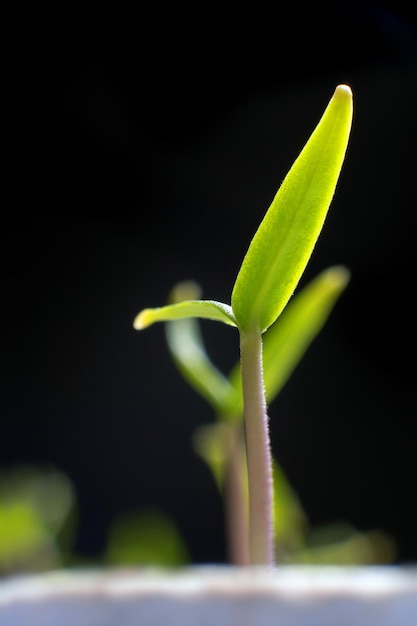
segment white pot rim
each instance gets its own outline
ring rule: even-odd
[[[73,568],[29,575],[16,575],[0,581],[0,605],[13,600],[38,597],[102,594],[124,596],[146,594],[174,593],[188,596],[207,593],[223,595],[227,593],[248,594],[257,593],[261,590],[265,593],[283,593],[295,596],[325,594],[336,596],[342,594],[374,596],[404,593],[417,593],[417,566],[319,566],[285,565],[272,568],[256,567],[240,567],[217,565],[203,565],[171,569],[159,568]]]
[[[0,626],[130,626],[190,626],[289,626],[310,626],[314,624],[336,624],[342,626],[415,626],[417,611],[417,567],[386,566],[334,567],[315,566],[311,567],[286,565],[271,569],[259,568],[237,568],[229,566],[197,566],[171,570],[145,568],[88,570],[84,569],[64,570],[29,576],[16,576],[0,581]]]

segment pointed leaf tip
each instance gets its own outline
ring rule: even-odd
[[[141,330],[145,328],[153,323],[153,321],[151,313],[151,309],[143,309],[135,318],[133,324],[133,328],[136,330]]]
[[[335,265],[322,272],[321,277],[324,283],[324,280],[330,289],[336,290],[338,289],[342,290],[349,282],[351,277],[351,273],[349,269],[345,266],[341,265]]]
[[[352,98],[351,97],[353,96],[352,91],[352,90],[349,85],[345,84],[341,84],[336,87],[335,94],[335,96]]]

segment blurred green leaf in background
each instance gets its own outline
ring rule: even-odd
[[[186,545],[172,521],[160,511],[154,508],[138,512],[131,512],[117,517],[110,526],[106,551],[103,558],[107,564],[115,566],[153,566],[174,567],[188,564],[190,559]]]
[[[5,575],[22,571],[40,571],[64,566],[71,551],[75,528],[75,493],[72,483],[64,473],[53,467],[41,468],[23,465],[4,469],[0,474],[0,574]]]

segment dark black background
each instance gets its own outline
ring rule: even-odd
[[[227,301],[248,243],[280,183],[320,117],[337,84],[347,82],[355,94],[355,119],[347,158],[329,217],[303,282],[331,264],[342,263],[352,270],[352,280],[326,327],[270,410],[272,446],[314,524],[344,519],[365,530],[379,526],[398,539],[398,561],[415,561],[417,554],[415,495],[417,476],[414,370],[414,226],[416,161],[417,37],[409,3],[341,2],[266,8],[257,3],[231,8],[211,4],[188,8],[177,5],[59,3],[52,9],[37,5],[9,15],[3,23],[1,70],[1,207],[1,467],[19,462],[54,463],[71,477],[78,495],[79,527],[75,550],[94,557],[102,551],[108,526],[116,513],[155,505],[174,518],[196,562],[220,562],[226,559],[221,502],[208,471],[192,450],[191,435],[197,425],[213,421],[211,409],[184,383],[171,363],[160,324],[140,334],[131,325],[140,308],[163,304],[174,282],[190,277],[202,283],[204,297]],[[236,332],[218,324],[202,324],[213,360],[227,372],[239,356]]]

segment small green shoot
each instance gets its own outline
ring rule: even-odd
[[[157,321],[170,321],[183,318],[198,317],[222,321],[238,329],[240,340],[240,362],[244,413],[249,495],[249,560],[251,564],[273,565],[275,558],[273,534],[273,466],[270,448],[264,384],[262,336],[281,314],[294,292],[316,244],[334,194],[348,144],[353,112],[352,92],[347,85],[338,85],[322,117],[307,143],[287,175],[253,238],[236,279],[232,292],[230,305],[210,300],[190,300],[154,309],[145,309],[135,318],[134,328],[142,329]]]

